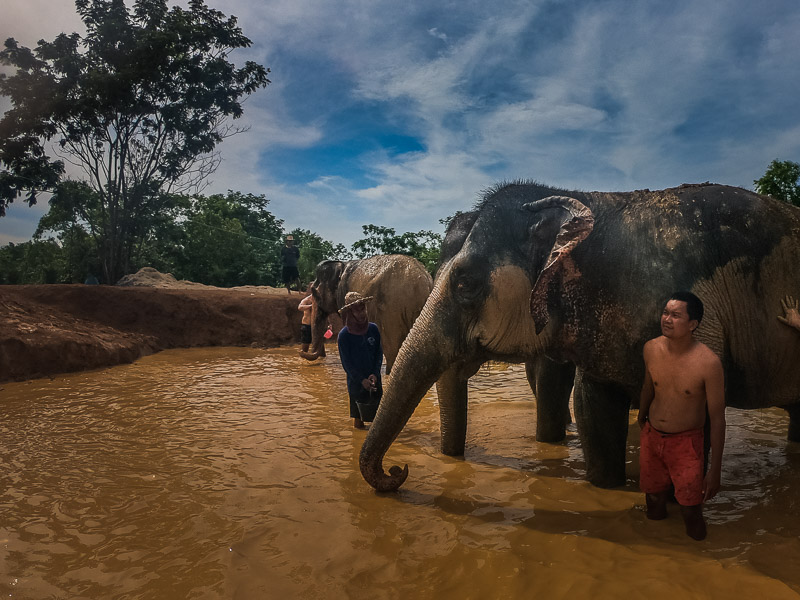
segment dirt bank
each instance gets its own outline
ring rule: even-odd
[[[226,289],[179,281],[149,268],[115,286],[83,285],[46,285],[0,286],[0,381],[21,380],[130,362],[142,356],[169,348],[203,346],[252,346],[269,347],[298,342],[301,316],[296,307],[302,295],[271,287],[243,287]]]

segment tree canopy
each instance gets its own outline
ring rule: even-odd
[[[264,196],[231,191],[225,194],[182,196],[164,196],[162,209],[151,223],[150,232],[137,247],[131,262],[132,272],[147,265],[181,279],[222,287],[249,285],[281,285],[280,251],[284,236],[283,222],[268,210],[269,200]],[[42,218],[32,241],[0,247],[0,283],[76,283],[85,281],[88,275],[96,275],[99,262],[95,256],[88,225],[74,210],[75,205],[96,207],[96,194],[83,182],[64,182],[57,189],[58,200],[50,203],[50,210]],[[350,259],[351,254],[342,243],[334,244],[311,231],[297,228],[291,231],[300,250],[299,270],[302,282],[314,279],[316,264],[325,259]]]
[[[431,274],[435,271],[439,256],[442,239],[440,235],[430,231],[408,232],[398,235],[394,228],[369,224],[361,226],[365,237],[355,242],[352,246],[353,251],[357,257],[362,258],[378,254],[403,254],[411,256],[420,261]]]
[[[797,182],[800,178],[800,164],[790,161],[779,161],[776,159],[771,162],[764,176],[754,182],[757,192],[792,204],[796,206],[800,206],[800,187]]]
[[[166,263],[171,265],[170,270],[179,278],[222,287],[241,285],[274,285],[278,282],[272,265],[279,262],[276,246],[282,237],[282,220],[278,219],[267,210],[268,200],[263,196],[230,191],[225,195],[198,196],[191,198],[179,221],[182,225],[179,235],[173,237],[170,247],[166,247],[162,239],[162,250],[167,258]]]
[[[23,194],[31,205],[42,191],[55,192],[51,200],[53,209],[82,223],[95,246],[105,282],[112,283],[129,271],[132,259],[162,219],[161,212],[171,208],[174,195],[199,190],[220,161],[215,148],[225,138],[240,131],[227,122],[242,115],[241,99],[269,83],[267,68],[250,61],[239,69],[227,59],[232,50],[250,45],[234,18],[207,7],[202,0],[190,0],[188,9],[167,6],[166,0],[135,0],[129,9],[123,0],[76,0],[76,7],[86,27],[86,36],[60,34],[53,42],[40,41],[35,51],[21,46],[12,38],[6,40],[0,63],[17,68],[13,76],[0,75],[0,94],[9,97],[13,106],[0,121],[0,217],[8,204]],[[62,188],[66,162],[80,173],[80,185]]]

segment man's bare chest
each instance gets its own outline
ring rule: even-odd
[[[681,361],[674,360],[672,361],[663,361],[657,365],[650,367],[650,373],[656,393],[656,395],[666,395],[676,398],[683,398],[687,400],[694,398],[705,399],[705,383],[701,372],[697,369],[697,365],[685,360]]]

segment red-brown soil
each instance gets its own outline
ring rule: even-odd
[[[180,281],[151,269],[146,269],[115,286],[95,285],[42,285],[0,286],[0,381],[21,380],[130,362],[142,356],[170,348],[204,346],[246,346],[269,347],[298,342],[301,313],[296,309],[302,295],[296,292],[290,294],[284,289],[263,287],[218,288]]]

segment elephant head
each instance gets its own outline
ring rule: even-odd
[[[325,356],[324,335],[328,318],[332,314],[336,313],[338,309],[337,302],[337,290],[346,265],[343,261],[327,260],[319,263],[316,269],[316,276],[314,281],[311,285],[311,293],[313,298],[312,319],[312,342],[308,352],[300,354],[309,361]]]
[[[548,308],[557,301],[554,283],[581,277],[570,258],[571,252],[592,230],[593,217],[588,208],[573,198],[552,196],[530,203],[530,196],[515,195],[514,185],[489,195],[484,202],[460,250],[440,268],[432,292],[400,351],[375,420],[371,426],[360,453],[360,469],[367,482],[379,491],[395,491],[407,478],[408,468],[391,467],[388,476],[383,469],[383,458],[427,391],[446,369],[456,369],[469,373],[488,360],[523,361],[546,350],[558,324],[557,319],[549,318]],[[531,305],[536,309],[536,320],[530,316]]]

